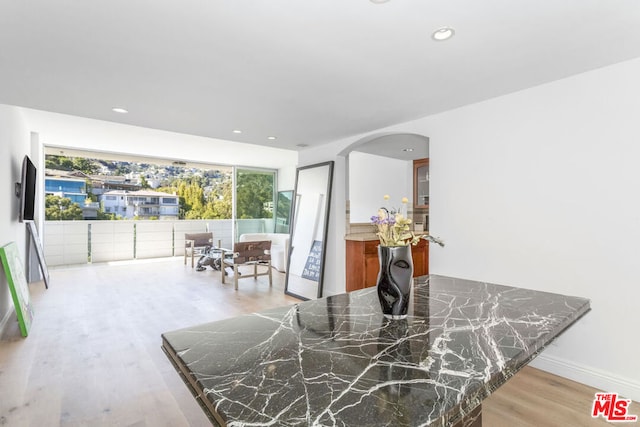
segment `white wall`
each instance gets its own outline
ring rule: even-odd
[[[433,234],[444,238],[446,247],[431,246],[430,272],[586,297],[592,300],[592,311],[564,334],[534,362],[537,366],[593,386],[640,400],[640,370],[637,363],[640,290],[640,198],[637,194],[640,183],[640,78],[640,58],[383,130],[416,133],[430,137],[431,181],[430,228]],[[344,192],[339,190],[345,177],[344,166],[337,168],[330,229],[336,246],[327,261],[327,279],[335,281],[324,288],[339,291],[344,282]],[[337,154],[363,136],[359,136],[300,153],[301,164],[342,158]]]
[[[0,145],[2,152],[0,160],[0,201],[0,247],[13,241],[17,244],[22,260],[26,261],[25,255],[26,239],[25,225],[18,222],[19,201],[14,192],[14,183],[21,181],[21,172],[22,162],[25,155],[30,155],[30,134],[21,111],[17,108],[0,104]],[[0,332],[13,310],[13,305],[4,272],[3,270],[0,274]]]
[[[280,168],[278,170],[278,174],[277,191],[286,191],[293,190],[295,186],[295,179],[297,163],[289,166]],[[297,160],[297,154],[296,157]]]
[[[401,201],[404,196],[412,201],[412,182],[409,178],[409,174],[412,173],[412,163],[404,160],[395,159],[359,152],[350,152],[349,157],[349,180],[350,222],[355,223],[369,223],[372,215],[375,215],[380,207],[395,208],[400,209],[402,206]],[[383,199],[383,195],[389,195],[391,199],[387,202]]]
[[[415,125],[431,136],[432,180],[430,226],[447,240],[447,248],[432,252],[432,272],[505,283],[524,287],[587,297],[592,300],[592,311],[566,333],[545,354],[544,365],[600,387],[610,386],[600,376],[613,380],[612,390],[640,400],[640,371],[635,354],[640,354],[640,343],[638,339],[640,285],[640,200],[637,196],[640,173],[637,163],[640,158],[640,60],[634,60],[426,119]]]

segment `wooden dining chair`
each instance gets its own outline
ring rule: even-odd
[[[184,264],[187,265],[187,258],[190,257],[191,259],[191,263],[192,269],[194,266],[194,260],[195,256],[200,256],[204,251],[208,247],[213,247],[213,232],[203,232],[201,233],[185,233],[185,241]]]
[[[238,291],[238,280],[242,278],[248,278],[268,275],[269,279],[269,286],[272,286],[271,256],[270,252],[271,248],[271,241],[267,240],[263,241],[239,242],[235,243],[233,251],[229,251],[223,250],[221,274],[222,274],[222,283],[225,284],[226,267],[233,268],[233,277],[234,289]],[[239,268],[244,266],[253,266],[253,274],[242,273]],[[266,267],[266,271],[258,273],[258,266]]]

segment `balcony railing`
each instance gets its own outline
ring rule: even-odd
[[[81,264],[125,260],[179,256],[184,254],[184,233],[212,231],[214,235],[214,244],[218,245],[219,240],[222,247],[231,248],[236,240],[233,236],[232,220],[178,220],[174,221],[164,220],[79,221],[44,221],[43,248],[47,265],[52,266]],[[273,219],[250,219],[236,221],[236,235],[251,232],[271,232],[273,228]]]

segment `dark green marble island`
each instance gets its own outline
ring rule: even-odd
[[[589,299],[580,298],[440,276],[431,275],[415,279],[409,316],[404,320],[386,320],[382,314],[374,287],[367,289],[164,333],[162,347],[214,424],[236,426],[481,426],[481,402],[531,360],[549,343],[590,309]]]

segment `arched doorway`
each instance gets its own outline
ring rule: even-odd
[[[408,133],[398,133],[386,132],[373,134],[356,141],[344,149],[339,155],[345,157],[345,189],[348,217],[346,234],[350,233],[353,224],[368,223],[370,216],[374,214],[380,206],[384,195],[389,194],[392,198],[390,202],[399,202],[402,197],[408,197],[410,201],[408,213],[415,221],[423,222],[425,217],[428,213],[428,209],[413,209],[413,160],[429,158],[429,138],[423,135]]]
[[[414,160],[429,158],[429,137],[408,133],[379,133],[362,138],[343,150],[339,155],[344,158],[345,171],[344,188],[346,209],[345,228],[345,291],[351,291],[375,285],[375,279],[378,273],[378,261],[376,248],[378,244],[378,239],[371,224],[371,216],[376,214],[380,207],[397,208],[414,221],[414,225],[419,222],[423,224],[418,230],[422,231],[429,209],[417,209],[413,202],[414,176]],[[414,274],[421,275],[428,274],[428,245],[426,241],[420,241],[418,245],[412,247],[412,257],[414,261]],[[410,200],[405,205],[400,202],[405,197]],[[389,201],[384,199],[384,195],[390,195]]]

